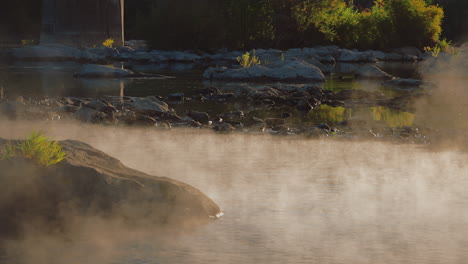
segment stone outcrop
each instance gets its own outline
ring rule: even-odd
[[[285,81],[306,80],[320,82],[325,82],[325,77],[319,68],[307,62],[298,60],[288,60],[286,61],[279,61],[266,65],[257,65],[246,68],[208,68],[204,73],[203,77],[206,79],[218,80],[251,81],[263,80],[278,81]]]
[[[66,153],[66,159],[60,163],[46,168],[36,164],[33,160],[17,157],[0,160],[1,179],[0,192],[0,235],[20,235],[23,226],[33,225],[48,230],[55,230],[66,228],[70,217],[101,217],[109,220],[122,220],[133,226],[142,225],[152,227],[171,225],[181,227],[208,222],[221,214],[220,209],[214,202],[197,189],[184,183],[169,178],[152,176],[136,170],[126,167],[116,159],[81,142],[68,140],[61,143]],[[0,139],[0,146],[5,146],[6,140]]]

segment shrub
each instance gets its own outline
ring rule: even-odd
[[[2,149],[2,159],[9,159],[15,156],[22,156],[33,160],[37,162],[37,163],[46,167],[59,163],[65,159],[66,153],[62,150],[62,146],[56,141],[52,141],[41,133],[36,132],[32,132],[30,136],[22,142],[15,146],[10,142],[7,146]]]
[[[253,50],[253,54],[251,56],[249,52],[247,52],[238,58],[237,56],[237,60],[241,66],[241,67],[246,68],[250,67],[253,65],[260,65],[261,63],[260,59],[256,56],[256,54],[255,50]]]
[[[328,4],[324,6],[312,0],[307,0],[295,7],[295,16],[302,31],[307,33],[312,28],[323,34],[325,40],[331,43],[350,48],[380,48],[399,47],[407,45],[422,47],[435,44],[439,41],[443,14],[443,10],[439,7],[426,4],[424,0],[376,0],[371,8],[359,11],[353,6],[349,6],[342,0],[328,0]]]
[[[110,38],[108,39],[106,39],[102,44],[102,46],[112,48],[114,43],[114,39]]]

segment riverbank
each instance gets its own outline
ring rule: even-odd
[[[164,129],[189,127],[215,130],[221,132],[265,133],[276,135],[345,138],[369,138],[388,139],[427,144],[431,142],[430,138],[439,137],[440,128],[419,121],[418,115],[425,111],[419,107],[420,102],[430,101],[439,96],[439,91],[447,89],[435,79],[423,80],[421,76],[443,74],[454,68],[459,69],[456,73],[463,76],[463,65],[467,60],[464,52],[456,56],[444,54],[435,57],[420,53],[417,49],[406,48],[390,53],[374,51],[351,51],[333,46],[286,50],[262,50],[250,51],[265,64],[243,69],[236,60],[243,52],[220,52],[213,54],[197,54],[193,52],[147,51],[143,49],[117,48],[107,48],[79,49],[57,45],[45,45],[16,49],[10,56],[16,52],[13,69],[47,72],[63,71],[84,72],[89,75],[70,75],[70,78],[96,92],[89,96],[26,95],[8,88],[0,103],[0,112],[4,118],[15,120],[47,120],[53,122],[74,121],[115,126],[132,126]],[[183,72],[194,67],[199,69],[180,87],[165,87],[169,81],[182,79],[177,76],[165,76],[153,74]],[[316,79],[298,75],[298,66],[324,77]],[[114,63],[114,68],[106,66],[82,65],[81,62],[98,62]],[[132,82],[144,88],[146,92],[134,92]],[[283,79],[269,79],[265,72],[273,72],[273,76],[287,77]],[[47,60],[73,60],[69,62],[60,62],[58,67],[54,66],[57,62],[47,62]],[[55,80],[42,83],[44,90],[49,89],[49,83],[55,85]],[[386,70],[384,60],[398,61],[387,64],[396,64]],[[408,68],[416,73],[400,72],[399,68]],[[88,69],[96,69],[100,73],[90,75]],[[182,65],[168,71],[165,66]],[[39,53],[47,50],[56,47],[53,53]],[[137,59],[145,54],[154,59]],[[104,86],[113,86],[112,90],[102,90]],[[219,73],[230,75],[225,78],[215,75]],[[38,62],[29,62],[35,55]],[[353,84],[354,80],[363,83],[357,86]],[[41,83],[49,77],[40,77]],[[208,67],[219,62],[218,67]],[[124,66],[125,70],[119,69],[117,65]],[[90,57],[93,61],[81,61]],[[464,133],[462,129],[455,134]]]

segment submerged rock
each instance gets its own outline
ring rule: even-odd
[[[108,220],[123,220],[129,224],[152,228],[164,225],[173,225],[181,227],[208,222],[210,218],[215,218],[220,212],[219,207],[209,198],[197,189],[189,185],[169,178],[152,176],[126,167],[119,161],[96,149],[82,142],[66,140],[61,143],[67,156],[65,160],[58,164],[48,167],[39,166],[33,160],[17,157],[0,160],[1,179],[0,195],[0,235],[19,235],[23,226],[33,226],[46,230],[55,230],[64,229],[78,217],[101,217]],[[0,146],[6,145],[7,141],[0,139]]]
[[[394,79],[395,77],[383,71],[376,66],[367,64],[366,65],[359,67],[355,73],[356,76],[360,78],[375,79]]]
[[[432,88],[437,86],[436,84],[432,82],[419,80],[415,79],[392,79],[394,80],[390,80],[383,82],[383,86],[391,87],[404,90],[417,89],[428,88]]]

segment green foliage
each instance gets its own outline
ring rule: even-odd
[[[110,38],[106,39],[102,44],[102,46],[112,48],[114,43],[114,39]]]
[[[256,52],[254,49],[252,55],[248,52],[239,57],[237,57],[237,60],[241,67],[246,68],[248,68],[252,66],[253,65],[260,65],[261,63],[260,59],[256,56]]]
[[[9,159],[10,159],[16,155],[16,146],[14,146],[11,142],[7,142],[9,143],[4,147],[2,147],[1,152],[0,160]]]
[[[15,156],[22,156],[33,160],[37,162],[37,163],[46,167],[59,163],[65,159],[66,154],[63,150],[61,145],[56,141],[52,141],[41,133],[37,132],[32,132],[28,138],[21,143],[19,143],[15,146],[10,142],[7,146],[2,149],[2,154],[1,159],[9,159]]]
[[[302,3],[295,8],[295,16],[302,31],[307,31],[314,28],[322,34],[327,42],[350,48],[379,48],[398,47],[409,45],[420,47],[433,44],[438,42],[441,34],[441,24],[444,10],[436,6],[427,5],[423,0],[376,0],[371,8],[358,11],[355,7],[346,5],[342,0],[332,0],[325,6],[317,4],[316,1],[310,0]]]
[[[424,47],[424,51],[431,53],[432,57],[436,57],[438,56],[440,52],[445,52],[455,56],[459,55],[459,49],[453,46],[452,47],[452,42],[444,38],[438,42],[433,46],[428,46]]]
[[[412,45],[419,47],[432,46],[439,41],[441,33],[441,24],[444,12],[440,7],[428,4],[438,0],[366,0],[358,1],[340,0],[200,0],[196,1],[186,0],[138,0],[146,2],[147,9],[133,15],[135,30],[146,39],[152,48],[169,49],[205,49],[216,48],[249,49],[255,47],[268,47],[284,48],[330,44],[351,48],[375,48],[382,49]]]

